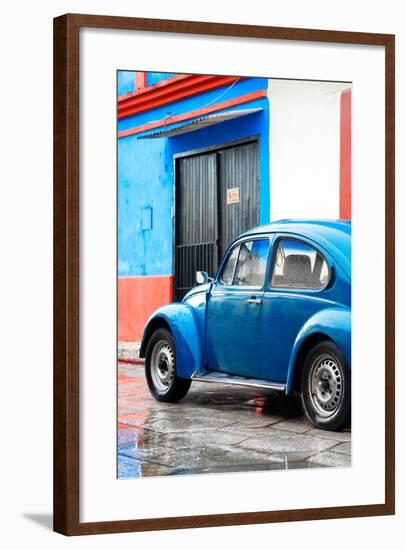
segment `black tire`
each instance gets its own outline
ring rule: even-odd
[[[191,380],[182,378],[177,375],[176,368],[176,353],[174,340],[169,330],[161,328],[155,331],[150,338],[146,348],[145,361],[145,373],[148,386],[151,393],[156,400],[164,402],[175,402],[183,398],[187,393],[191,384]]]
[[[307,355],[304,362],[301,380],[301,391],[303,407],[308,418],[315,427],[327,430],[336,431],[342,430],[350,425],[351,417],[351,373],[343,354],[337,346],[331,341],[325,340],[315,345]]]

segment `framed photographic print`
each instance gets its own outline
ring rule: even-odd
[[[67,535],[197,527],[394,514],[395,507],[394,480],[394,35],[81,15],[65,15],[54,19],[54,530]]]

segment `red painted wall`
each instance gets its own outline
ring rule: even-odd
[[[351,90],[341,92],[340,115],[340,206],[339,210],[341,219],[351,219],[351,105],[352,95]]]
[[[145,72],[135,72],[135,90],[138,90],[146,88],[147,83],[146,82],[146,77],[147,73]]]
[[[173,301],[173,276],[136,276],[134,277],[122,277],[118,278],[118,341],[125,341],[140,342],[145,324],[150,315],[159,307]]]

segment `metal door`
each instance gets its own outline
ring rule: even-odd
[[[222,257],[230,243],[242,233],[258,225],[259,221],[259,171],[258,142],[254,142],[222,150],[219,154],[219,165],[220,195],[218,204],[220,211],[219,219],[220,223],[219,231],[220,237],[218,256]]]
[[[256,141],[213,151],[179,158],[176,162],[175,265],[175,299],[180,300],[195,283],[195,272],[200,269],[213,276],[228,245],[241,233],[259,224],[259,166],[258,145]]]

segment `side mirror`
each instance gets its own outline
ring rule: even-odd
[[[196,283],[199,285],[208,283],[211,280],[207,272],[201,271],[197,271],[196,274]]]

